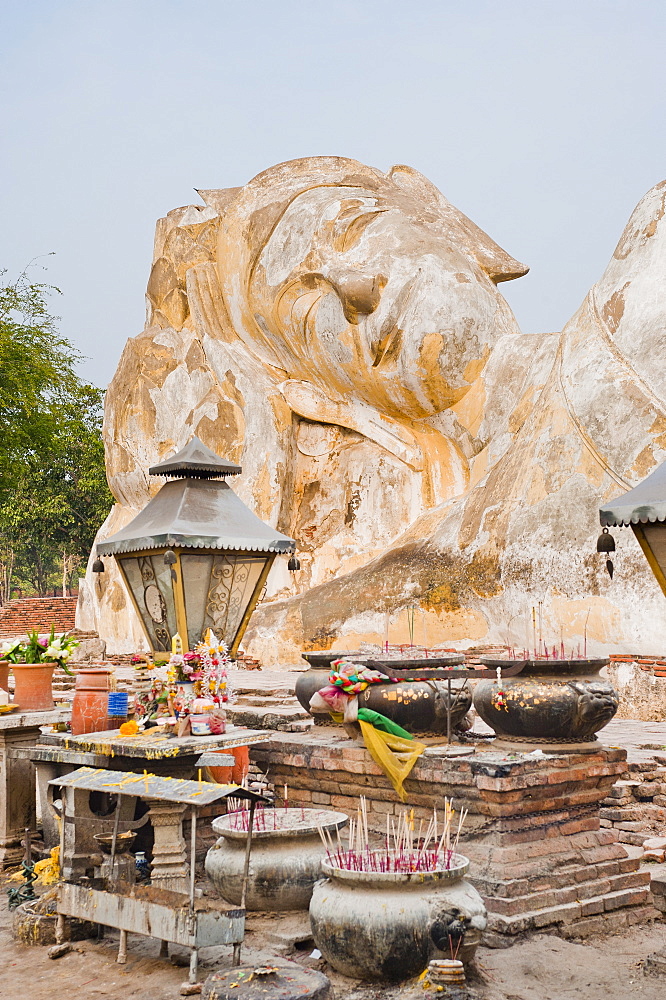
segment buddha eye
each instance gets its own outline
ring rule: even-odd
[[[349,213],[343,213],[336,222],[336,231],[333,241],[333,245],[336,250],[343,253],[348,250],[356,244],[367,227],[371,223],[381,214],[388,210],[383,209],[369,209],[365,211],[357,212],[349,219]]]

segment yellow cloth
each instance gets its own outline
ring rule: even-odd
[[[379,730],[367,722],[358,720],[366,747],[374,760],[382,769],[391,782],[396,792],[402,801],[406,801],[406,795],[403,784],[419,757],[426,750],[426,745],[414,740],[408,740]]]
[[[60,880],[59,854],[60,848],[58,846],[51,850],[49,857],[37,862],[34,866],[34,872],[37,876],[36,885],[53,885]]]

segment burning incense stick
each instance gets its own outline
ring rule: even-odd
[[[451,868],[467,812],[463,809],[458,815],[456,833],[452,834],[455,813],[451,800],[445,799],[444,824],[440,831],[436,810],[430,818],[425,834],[422,838],[423,820],[420,821],[418,836],[415,836],[414,810],[403,810],[395,822],[393,818],[386,816],[386,829],[381,848],[370,848],[367,803],[363,796],[359,802],[356,817],[349,817],[348,848],[344,850],[339,832],[335,846],[328,832],[318,825],[319,834],[326,851],[327,862],[343,870],[388,873],[430,872]]]

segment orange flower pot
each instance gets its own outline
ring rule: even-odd
[[[10,662],[6,660],[0,660],[0,688],[1,688],[9,693],[9,684],[8,679]]]
[[[12,664],[12,670],[15,680],[14,703],[25,711],[48,711],[54,708],[52,689],[52,678],[56,663],[55,662],[31,664],[20,663]]]

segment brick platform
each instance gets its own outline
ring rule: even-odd
[[[617,782],[610,790],[609,797],[603,801],[600,813],[602,827],[615,829],[621,842],[641,847],[648,838],[663,836],[666,829],[666,758],[663,754],[650,762],[628,762],[628,778]]]
[[[567,937],[581,937],[607,929],[613,931],[660,916],[650,893],[650,873],[638,871],[639,861],[628,857],[614,829],[600,829],[599,806],[626,767],[625,750],[600,750],[590,754],[558,756],[501,755],[485,749],[464,757],[452,758],[433,748],[419,760],[405,786],[417,821],[442,805],[444,796],[453,797],[455,807],[468,809],[462,849],[472,862],[470,877],[481,893],[490,912],[486,944],[502,948],[527,932],[546,929]],[[404,809],[389,783],[365,749],[335,729],[320,727],[306,735],[281,733],[251,750],[251,759],[270,778],[279,800],[287,783],[290,804],[325,805],[355,814],[360,794],[366,796],[370,828],[381,833],[386,829],[386,817]]]

